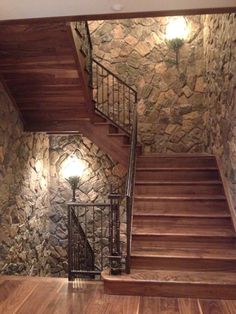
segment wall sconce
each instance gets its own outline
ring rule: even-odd
[[[63,173],[64,177],[69,184],[70,184],[72,191],[72,202],[76,202],[76,196],[75,198],[76,190],[77,188],[81,177],[84,171],[85,167],[84,165],[76,156],[72,155],[73,156],[68,157],[64,164]]]
[[[188,35],[188,29],[186,19],[183,17],[170,17],[169,20],[166,30],[166,34],[167,44],[170,49],[174,50],[176,57],[175,64],[178,65],[179,61],[179,51],[184,42]]]

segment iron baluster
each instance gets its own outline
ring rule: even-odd
[[[122,80],[115,74],[100,63],[92,58],[92,44],[89,31],[88,22],[80,22],[76,24],[76,28],[82,39],[82,48],[86,53],[86,59],[87,69],[89,73],[89,85],[93,87],[94,91],[93,95],[95,103],[94,107],[96,112],[114,125],[118,127],[131,137],[131,142],[128,173],[127,177],[125,198],[126,202],[127,229],[126,273],[130,272],[131,233],[131,229],[133,210],[133,202],[134,178],[136,163],[137,133],[137,95],[136,91]],[[93,238],[89,239],[87,236],[87,225],[84,231],[79,223],[77,218],[73,216],[73,211],[71,208],[71,223],[79,234],[76,240],[73,234],[73,228],[71,227],[72,233],[69,232],[69,246],[72,247],[68,249],[69,269],[69,277],[80,274],[93,274],[97,273],[95,266],[94,248],[96,240],[93,225]],[[111,273],[118,275],[121,271],[120,226],[120,194],[111,192],[110,199],[109,228],[110,242],[109,246],[110,254]],[[87,256],[88,264],[88,269],[79,271],[77,265],[70,265],[78,257],[78,263],[81,264],[81,257],[78,252],[79,248],[73,245],[82,239],[84,243],[85,252]],[[107,95],[105,100],[104,89],[104,84],[107,85]],[[102,238],[104,225],[101,219],[101,236]],[[92,205],[85,204],[85,213]],[[110,77],[113,86],[110,88]],[[100,250],[105,251],[102,245]],[[94,245],[89,245],[92,240]],[[100,257],[103,259],[103,253]],[[101,259],[101,265],[104,263]],[[96,217],[92,220],[95,221]]]
[[[113,192],[112,192],[109,197],[110,198],[111,206],[110,208],[111,212],[112,227],[111,234],[112,236],[110,240],[112,242],[111,246],[111,250],[109,258],[110,260],[110,271],[112,275],[120,275],[122,271],[122,260],[121,251],[120,244],[121,246],[120,239],[120,200],[121,196],[119,193]]]
[[[109,215],[110,213],[110,204],[100,203],[96,204],[92,203],[69,203],[68,206],[68,276],[69,280],[73,280],[76,277],[80,276],[92,278],[96,275],[100,275],[104,265],[104,227],[103,214],[106,209],[109,209]],[[100,221],[101,226],[101,230],[100,234],[95,234],[96,226],[96,221]],[[101,250],[100,243],[102,243],[102,250],[100,255],[99,251]],[[89,224],[93,224],[92,229],[89,228]],[[81,220],[82,213],[85,218]],[[95,211],[95,205],[99,210]],[[93,234],[91,234],[90,230],[93,230]]]

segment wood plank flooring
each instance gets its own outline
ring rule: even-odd
[[[0,314],[65,314],[69,313],[88,314],[166,314],[236,314],[236,301],[228,300],[207,300],[182,298],[168,298],[150,297],[105,295],[103,291],[103,286],[102,282],[78,280],[72,283],[68,283],[67,279],[55,278],[21,277],[11,276],[0,276]]]

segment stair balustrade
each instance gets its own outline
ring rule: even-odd
[[[89,85],[92,90],[92,95],[94,106],[94,111],[100,116],[111,122],[116,127],[130,136],[130,153],[127,178],[125,193],[121,194],[112,190],[109,196],[110,201],[110,205],[86,204],[82,205],[77,203],[69,204],[69,279],[72,275],[85,274],[93,275],[100,274],[104,266],[107,266],[107,260],[109,258],[110,271],[112,275],[119,275],[123,270],[127,273],[130,273],[131,233],[133,210],[134,181],[136,165],[137,141],[137,131],[138,127],[137,112],[137,92],[103,65],[97,60],[93,59],[93,50],[88,23],[84,21],[76,23],[75,28],[81,43],[80,50],[86,59],[86,65],[85,70],[89,76]],[[91,254],[93,251],[93,258],[90,258],[89,265],[85,265],[88,269],[80,269],[82,264],[78,262],[75,255],[82,253],[72,249],[74,244],[73,231],[71,231],[71,226],[72,216],[71,212],[76,210],[77,223],[83,231],[84,235],[82,238],[85,243],[82,252],[88,250]],[[126,252],[122,252],[120,231],[121,209],[120,203],[123,199],[125,203],[126,217]],[[88,215],[93,216],[96,212],[94,208],[103,206],[106,210],[101,211],[101,231],[99,240],[94,233],[96,229],[96,219],[92,219],[93,222],[89,229],[86,220]],[[84,218],[83,227],[79,221],[81,209],[83,207],[85,213]],[[104,245],[105,237],[109,242],[109,249],[104,256]],[[98,267],[96,261],[96,254],[100,254],[100,262]],[[100,243],[100,247],[95,248],[94,243]],[[109,230],[109,235],[106,234],[104,230]],[[104,228],[105,221],[109,226]],[[90,210],[87,208],[91,208],[91,213],[89,214]],[[90,229],[90,235],[87,234]],[[105,257],[106,261],[104,264]]]
[[[84,21],[76,23],[76,30],[79,35],[81,44],[80,50],[86,58],[86,69],[85,69],[89,76],[89,84],[93,91],[93,99],[95,112],[104,117],[118,127],[128,134],[131,134],[137,101],[137,92],[110,70],[93,58],[93,49],[88,23]]]
[[[108,258],[109,252],[107,243],[109,236],[110,220],[108,219],[110,216],[110,204],[101,203],[94,204],[96,203],[69,203],[68,206],[68,277],[70,281],[77,277],[93,278],[97,275],[100,275],[103,268],[109,264]]]

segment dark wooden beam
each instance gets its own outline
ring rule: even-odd
[[[169,16],[184,15],[192,15],[211,14],[236,13],[236,7],[225,7],[223,8],[206,8],[198,9],[176,10],[150,11],[144,12],[128,12],[104,14],[82,15],[67,16],[53,17],[37,18],[6,20],[0,21],[0,25],[6,25],[30,23],[34,24],[43,23],[64,22],[68,22],[88,20],[102,20],[123,19],[134,18],[157,17]]]

